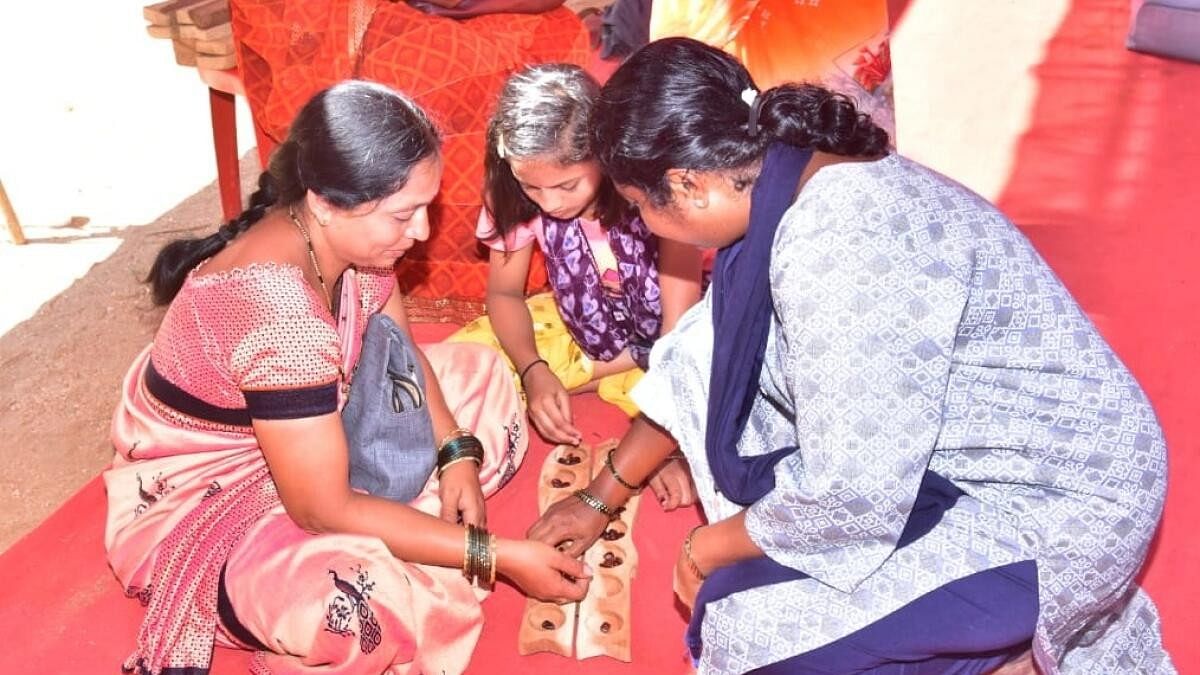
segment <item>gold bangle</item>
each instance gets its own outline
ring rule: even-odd
[[[484,567],[487,563],[489,534],[486,529],[477,527],[469,524],[466,528],[466,551],[464,561],[464,576],[471,585],[483,580],[486,571]]]
[[[470,575],[470,567],[469,569],[471,546],[471,526],[464,527],[464,553],[462,567],[463,576],[468,580],[468,583],[473,583],[473,580]]]
[[[683,543],[683,550],[686,562],[690,570],[700,581],[704,581],[708,577],[700,569],[692,554],[692,544],[695,533],[704,525],[698,525],[690,530]]]
[[[617,517],[617,511],[607,505],[601,500],[590,493],[583,489],[578,489],[572,494],[578,499],[591,508],[606,516],[611,520]]]
[[[474,462],[477,464],[477,468],[481,466],[481,462],[476,457],[468,456],[463,456],[455,459],[438,468],[437,473],[438,478],[440,478],[447,468],[457,463],[469,460]]]
[[[456,438],[469,435],[473,435],[471,431],[462,427],[457,427],[452,430],[444,437],[442,439],[437,446],[439,450],[450,441]]]
[[[494,588],[498,564],[497,549],[497,536],[493,534],[489,536],[489,558],[490,565],[488,586]]]
[[[613,463],[612,458],[616,450],[615,446],[609,450],[605,457],[604,463],[607,469],[615,480],[622,486],[635,493],[640,491],[642,486],[632,484],[625,480],[617,471]]]
[[[474,530],[474,564],[473,575],[477,583],[482,580],[485,571],[484,566],[486,563],[487,550],[486,539],[488,536],[486,530],[476,527]]]

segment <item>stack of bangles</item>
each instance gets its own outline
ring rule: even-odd
[[[483,447],[479,439],[466,429],[457,428],[445,437],[440,444],[437,456],[437,474],[439,478],[450,465],[469,460],[474,461],[479,468],[483,461]]]
[[[472,584],[486,580],[487,587],[493,587],[495,582],[497,565],[497,541],[495,535],[490,534],[487,530],[473,525],[468,525],[465,534],[465,549],[462,569],[464,577]]]

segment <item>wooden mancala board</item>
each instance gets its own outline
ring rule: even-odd
[[[580,602],[561,605],[528,599],[518,635],[518,652],[523,655],[538,652],[550,652],[579,659],[603,655],[627,662],[631,661],[631,582],[636,573],[638,559],[632,536],[632,527],[640,498],[635,494],[609,525],[599,539],[584,555],[584,561],[595,571],[587,596]],[[593,447],[560,445],[548,454],[539,478],[538,501],[539,515],[559,499],[571,498],[574,491],[587,486],[593,476],[604,469],[605,455],[617,445],[614,439]]]

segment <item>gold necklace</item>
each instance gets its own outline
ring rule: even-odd
[[[306,245],[310,262],[319,282],[324,297],[331,313],[333,312],[333,304],[331,295],[321,272],[308,230],[295,213],[293,205],[288,205],[288,213],[291,220],[301,233]]]

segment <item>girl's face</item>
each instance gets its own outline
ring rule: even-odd
[[[542,212],[554,218],[564,220],[578,217],[595,218],[594,206],[602,178],[599,162],[593,160],[564,164],[547,155],[525,158],[509,158],[509,164],[512,172],[526,196],[536,204]]]
[[[420,161],[414,166],[404,187],[379,201],[362,205],[354,209],[343,210],[330,207],[326,237],[332,252],[345,262],[369,267],[390,267],[418,241],[426,241],[430,232],[428,207],[438,192],[443,170],[441,156],[433,155]]]
[[[625,199],[638,208],[642,219],[653,233],[660,237],[705,248],[722,248],[733,243],[744,236],[749,223],[750,191],[748,187],[738,187],[728,175],[718,172],[701,172],[671,169],[667,176],[670,189],[670,201],[662,205],[655,204],[646,193],[635,187],[617,184],[617,190]]]

